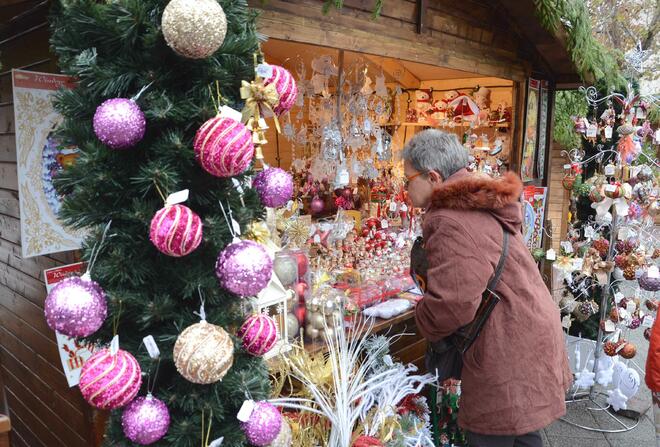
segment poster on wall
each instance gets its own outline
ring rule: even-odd
[[[537,164],[537,170],[539,180],[544,180],[545,167],[545,163],[548,129],[547,130],[548,122],[548,99],[549,95],[548,86],[548,81],[541,81],[540,96],[539,121],[538,151]]]
[[[55,130],[63,118],[53,109],[51,101],[55,92],[61,87],[73,88],[72,78],[63,75],[13,70],[13,95],[15,115],[15,128],[20,211],[22,256],[25,258],[80,248],[83,232],[65,228],[57,217],[61,204],[61,198],[53,188],[53,179],[64,169],[75,161],[79,151],[75,144],[62,140],[55,135]]]
[[[78,386],[81,369],[84,363],[93,353],[95,349],[94,345],[76,339],[57,332],[56,333],[56,339],[62,365],[69,387]],[[80,276],[84,272],[85,264],[81,262],[45,270],[44,275],[47,294],[59,282],[68,277],[73,276]]]
[[[545,213],[545,207],[547,195],[547,187],[526,186],[523,191],[523,235],[527,246],[530,250],[540,248],[542,244]]]
[[[530,79],[528,85],[527,102],[525,110],[524,141],[521,168],[521,176],[524,183],[535,179],[535,167],[536,155],[538,144],[539,96],[540,81],[532,79]]]

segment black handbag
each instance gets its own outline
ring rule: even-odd
[[[500,298],[495,292],[501,276],[509,250],[509,234],[502,226],[503,234],[503,243],[501,255],[493,277],[489,282],[486,289],[482,295],[482,300],[473,320],[467,325],[459,329],[451,335],[436,342],[428,343],[425,361],[428,372],[435,375],[440,383],[449,378],[460,378],[463,364],[463,356],[475,341]],[[411,252],[411,274],[415,283],[422,292],[426,292],[428,262],[426,256],[423,238],[419,237],[414,243]]]

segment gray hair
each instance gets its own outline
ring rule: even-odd
[[[468,165],[469,157],[467,149],[461,145],[456,135],[435,129],[429,129],[416,134],[408,143],[405,147],[402,155],[403,159],[409,161],[417,171],[422,172],[436,171],[441,175],[444,180]]]

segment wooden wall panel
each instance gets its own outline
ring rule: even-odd
[[[563,166],[566,162],[566,158],[561,155],[562,147],[557,143],[553,141],[551,145],[549,161],[550,165],[548,183],[549,190],[546,219],[552,221],[552,238],[553,242],[552,247],[559,253],[561,239],[565,236],[567,229],[566,221],[569,207],[569,192],[564,189],[562,185],[563,173]]]
[[[11,75],[11,68],[23,68],[36,71],[55,72],[56,68],[48,49],[49,33],[46,24],[47,2],[24,1],[7,8],[0,6],[0,33],[14,30],[18,32],[37,26],[34,31],[21,35],[4,35],[0,38],[3,66],[0,75],[0,378],[0,382],[4,387],[12,425],[11,439],[12,446],[41,447],[87,447],[96,445],[91,409],[82,398],[77,388],[69,388],[62,369],[54,333],[46,324],[43,313],[43,304],[46,294],[42,270],[77,260],[73,252],[22,259],[20,243],[20,220],[14,127],[14,116]],[[44,5],[17,21],[10,20],[22,11],[27,10],[40,3]]]

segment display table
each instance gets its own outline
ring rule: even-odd
[[[0,414],[0,447],[10,447],[9,437],[9,433],[11,429],[10,419],[7,416]]]

